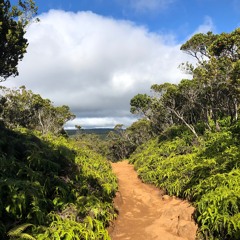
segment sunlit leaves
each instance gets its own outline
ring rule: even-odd
[[[224,131],[218,132],[207,132],[199,141],[197,145],[192,145],[188,135],[180,131],[167,131],[166,134],[158,139],[152,140],[140,148],[132,155],[130,160],[134,165],[143,181],[152,183],[164,190],[169,194],[184,198],[191,200],[196,208],[194,216],[198,224],[200,239],[225,240],[225,239],[238,240],[240,236],[239,212],[240,210],[240,189],[239,185],[240,179],[239,161],[240,157],[240,152],[238,135],[234,135],[228,128]],[[237,131],[237,127],[231,127],[232,131]]]
[[[0,162],[0,174],[1,178],[0,185],[0,233],[1,239],[5,239],[7,231],[16,233],[23,239],[64,239],[109,239],[106,228],[108,224],[115,216],[112,200],[115,194],[117,187],[116,177],[112,174],[110,163],[102,157],[77,141],[55,136],[51,134],[47,134],[43,136],[38,132],[34,134],[29,130],[20,128],[18,133],[1,127],[1,134],[0,148],[2,156]],[[33,224],[33,227],[24,229],[20,232],[22,223]],[[17,233],[15,229],[19,230]]]

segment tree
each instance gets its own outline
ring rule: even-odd
[[[143,117],[149,121],[152,130],[152,134],[157,134],[167,127],[169,120],[168,115],[166,111],[162,105],[158,100],[158,97],[153,97],[146,94],[138,94],[132,98],[130,102],[131,107],[130,112],[133,114],[139,115],[139,116]]]
[[[146,94],[138,94],[132,98],[130,102],[131,107],[130,112],[134,114],[139,114],[137,115],[143,116],[147,118],[149,118],[150,110],[151,101],[151,97]]]
[[[211,32],[209,32],[206,34],[200,33],[196,34],[190,39],[185,43],[182,45],[180,49],[188,54],[192,56],[197,60],[199,64],[202,64],[203,62],[211,57],[209,51],[209,47],[212,43],[217,37],[217,35],[215,35]]]
[[[35,94],[30,90],[28,90],[23,86],[18,89],[11,89],[4,87],[2,87],[3,96],[2,97],[3,106],[1,116],[2,119],[7,126],[11,128],[19,127],[19,126],[31,129],[40,131],[44,134],[50,132],[57,134],[61,132],[63,127],[66,122],[73,119],[75,115],[71,113],[69,107],[64,105],[62,106],[55,107],[49,99],[43,99],[39,94]]]
[[[139,119],[138,121],[134,122],[131,126],[126,129],[127,135],[128,133],[129,138],[136,148],[140,145],[146,142],[153,137],[152,127],[150,123],[151,122],[146,119]]]
[[[183,90],[179,87],[180,86],[175,84],[165,83],[166,84],[162,84],[158,85],[156,84],[151,87],[152,90],[159,93],[160,97],[159,96],[159,100],[165,109],[169,111],[169,116],[171,113],[172,123],[177,123],[181,122],[188,127],[193,134],[198,138],[198,136],[195,130],[193,125],[190,120],[189,116],[191,107],[191,102],[189,106],[189,101],[186,96],[186,92],[184,91],[180,91]],[[182,80],[182,86],[184,82]],[[176,119],[173,118],[175,117]]]
[[[202,96],[201,102],[204,106],[206,114],[210,118],[215,122],[217,129],[218,127],[218,120],[224,117],[230,116],[232,123],[238,119],[238,113],[240,97],[239,84],[240,70],[239,66],[240,62],[240,29],[237,29],[231,33],[222,33],[218,35],[213,35],[212,33],[204,34],[198,34],[194,36],[184,44],[182,45],[181,49],[196,58],[198,61],[195,67],[191,66],[191,69],[193,80],[198,82],[198,86]],[[204,51],[201,51],[201,46],[204,46]],[[190,66],[188,63],[184,66]]]
[[[9,76],[18,76],[18,70],[17,68],[18,62],[22,60],[25,53],[28,45],[28,41],[24,36],[26,32],[25,28],[29,23],[31,18],[35,16],[37,9],[33,1],[31,0],[24,0],[26,1],[19,0],[18,5],[11,7],[10,0],[0,0],[0,81],[5,81]]]
[[[215,130],[220,131],[220,127],[219,122],[226,118],[230,119],[230,125],[238,120],[238,114],[240,102],[240,28],[228,34],[226,33],[215,35],[210,32],[206,34],[198,33],[181,46],[181,50],[194,57],[194,64],[188,63],[183,63],[182,66],[188,73],[192,74],[192,80],[184,79],[178,84],[165,83],[152,85],[153,96],[149,96],[145,94],[138,94],[130,101],[132,114],[139,114],[149,120],[155,133],[161,132],[168,127],[174,124],[177,125],[184,124],[198,139],[198,134],[196,128],[198,124],[210,130],[214,130],[212,122],[215,124]]]
[[[125,126],[122,124],[118,124],[114,127],[113,131],[110,131],[107,137],[107,142],[109,150],[108,158],[112,160],[112,161],[116,161],[128,158],[130,155],[135,149],[134,143],[132,142],[128,132],[127,130],[123,128]]]

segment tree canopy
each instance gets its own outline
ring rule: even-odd
[[[191,63],[187,62],[180,66],[192,75],[192,79],[184,79],[178,84],[172,84],[168,83],[160,84],[154,84],[151,88],[153,94],[149,96],[145,94],[138,94],[130,102],[132,114],[137,114],[141,113],[145,118],[150,120],[155,130],[161,131],[174,124],[183,124],[188,127],[191,132],[198,138],[198,134],[196,128],[197,124],[204,123],[206,129],[214,129],[219,130],[219,121],[227,117],[230,119],[230,125],[238,120],[238,115],[240,99],[240,90],[239,86],[240,80],[240,28],[230,33],[214,34],[210,32],[206,34],[198,33],[181,46],[181,50],[193,56],[195,62]]]
[[[21,126],[33,130],[37,130],[44,134],[50,132],[56,134],[60,133],[62,131],[63,127],[66,122],[75,118],[74,114],[70,112],[70,108],[66,105],[60,106],[54,106],[52,102],[48,99],[44,99],[38,94],[36,94],[22,86],[18,89],[13,89],[2,87],[2,107],[1,118],[7,127],[14,128]]]
[[[181,50],[193,57],[193,61],[181,64],[181,68],[191,75],[191,79],[183,79],[177,84],[167,83],[155,84],[151,86],[151,94],[137,94],[130,102],[132,114],[141,114],[142,119],[148,122],[155,137],[138,147],[136,151],[131,155],[129,160],[134,166],[143,182],[151,183],[164,190],[167,194],[190,200],[196,208],[193,217],[198,225],[198,234],[197,238],[202,239],[235,240],[240,239],[240,197],[239,193],[240,171],[239,167],[240,151],[239,145],[240,135],[240,121],[239,117],[240,101],[240,28],[230,33],[214,34],[210,32],[204,34],[199,32],[181,46]]]
[[[18,62],[22,60],[25,53],[28,45],[28,41],[25,37],[26,29],[25,27],[30,23],[31,18],[35,16],[37,9],[33,1],[31,0],[18,0],[18,6],[11,6],[10,0],[0,0],[0,81],[5,81],[9,76],[18,76],[18,72],[17,65],[18,67]]]

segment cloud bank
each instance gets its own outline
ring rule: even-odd
[[[67,128],[77,124],[83,127],[112,127],[118,123],[129,125],[133,120],[129,111],[130,107],[129,102],[136,94],[148,92],[152,84],[168,82],[175,83],[186,77],[178,68],[179,63],[187,61],[188,56],[180,51],[180,45],[174,42],[174,36],[161,35],[150,32],[145,28],[128,21],[123,21],[105,17],[89,12],[80,12],[76,13],[52,10],[47,13],[40,15],[40,22],[29,27],[27,34],[29,41],[28,51],[19,67],[20,77],[6,81],[8,86],[19,86],[24,85],[36,93],[40,93],[44,98],[48,98],[58,105],[68,105],[77,117],[74,121],[68,123]]]

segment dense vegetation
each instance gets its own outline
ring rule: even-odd
[[[0,193],[1,197],[0,204],[0,235],[1,239],[7,239],[7,232],[10,237],[18,236],[22,239],[30,239],[29,236],[22,232],[26,228],[26,233],[37,239],[109,239],[108,235],[105,229],[108,224],[113,218],[115,213],[112,204],[112,199],[115,193],[117,186],[115,176],[112,174],[110,164],[99,155],[90,150],[85,146],[78,142],[69,140],[64,137],[59,136],[57,137],[51,134],[45,135],[25,129],[20,129],[13,131],[1,126],[0,158]]]
[[[141,146],[130,158],[130,162],[133,163],[143,181],[154,184],[158,187],[166,191],[167,194],[176,196],[190,200],[196,208],[194,217],[199,226],[199,235],[200,239],[239,239],[240,237],[240,171],[239,167],[240,149],[239,142],[240,138],[239,131],[240,121],[238,125],[232,128],[227,128],[223,131],[219,132],[214,132],[207,131],[197,144],[194,144],[194,140],[187,129],[182,127],[172,127],[158,137]]]
[[[195,58],[196,64],[184,63],[180,66],[188,73],[192,75],[192,79],[184,79],[178,84],[172,84],[168,83],[160,84],[154,84],[151,88],[153,94],[149,96],[146,94],[137,94],[131,101],[131,112],[135,114],[139,114],[148,119],[151,124],[153,131],[157,134],[167,128],[175,124],[180,124],[185,125],[198,139],[198,135],[202,133],[197,127],[200,123],[204,129],[215,130],[219,130],[219,120],[229,117],[232,125],[238,120],[238,115],[240,99],[239,82],[240,84],[240,29],[237,29],[230,34],[223,33],[216,36],[210,32],[206,34],[196,34],[180,48]],[[215,124],[214,126],[210,125],[212,120]]]
[[[155,137],[138,148],[130,158],[130,162],[134,164],[143,181],[150,182],[163,189],[169,194],[190,200],[196,208],[195,219],[199,226],[198,238],[202,239],[235,240],[240,239],[240,170],[239,166],[240,152],[240,125],[239,116],[240,90],[239,86],[240,82],[240,28],[231,33],[215,35],[210,32],[206,34],[196,34],[180,48],[195,58],[196,64],[185,63],[180,66],[192,75],[192,79],[184,79],[178,84],[154,84],[151,88],[153,95],[138,94],[131,101],[131,113],[140,115],[150,123],[152,133]]]
[[[117,187],[116,177],[112,173],[110,164],[107,160],[90,148],[86,142],[79,139],[69,139],[63,128],[64,124],[75,117],[67,105],[56,107],[49,99],[45,99],[22,86],[18,89],[12,89],[1,87],[0,108],[0,231],[0,239],[88,239],[110,239],[106,228],[116,215],[112,203]],[[32,0],[18,1],[18,6],[11,6],[10,0],[1,0],[0,5],[0,52],[1,56],[0,67],[0,81],[4,81],[10,76],[18,76],[18,62],[22,60],[28,44],[27,40],[24,36],[26,32],[26,27],[36,13],[37,8]]]
[[[116,214],[111,203],[118,186],[107,158],[113,161],[128,158],[133,163],[143,181],[152,183],[166,191],[166,193],[190,200],[196,208],[194,217],[199,225],[199,239],[234,240],[240,239],[240,170],[239,166],[240,152],[240,125],[239,114],[240,92],[240,28],[230,33],[214,34],[210,32],[206,34],[196,34],[180,48],[195,58],[195,63],[182,63],[181,68],[193,77],[189,79],[184,79],[178,84],[155,84],[151,87],[152,95],[138,94],[130,102],[132,113],[140,116],[139,120],[126,129],[120,123],[104,140],[94,135],[82,134],[80,126],[76,126],[80,133],[74,138],[68,138],[63,128],[66,122],[74,118],[68,106],[55,107],[51,101],[23,87],[16,89],[1,88],[0,109],[0,239],[109,239],[106,228]],[[9,0],[0,0],[0,76],[2,81],[9,77],[18,75],[17,65],[23,58],[28,44],[25,38],[26,27],[36,13],[37,8],[32,0],[19,1],[18,6],[12,7]]]
[[[139,115],[140,119],[124,131],[120,124],[115,127],[115,131],[110,134],[108,142],[110,156],[113,161],[130,157],[130,162],[133,163],[143,181],[152,183],[166,191],[166,193],[190,200],[196,208],[194,217],[199,226],[198,239],[235,240],[240,239],[240,172],[239,168],[240,150],[239,144],[240,136],[239,106],[240,100],[240,28],[230,33],[224,33],[216,35],[210,32],[206,34],[196,34],[180,48],[195,58],[194,64],[184,62],[180,67],[193,77],[189,79],[184,79],[177,84],[164,83],[160,84],[154,84],[151,88],[151,95],[139,94],[131,99],[131,113]]]

